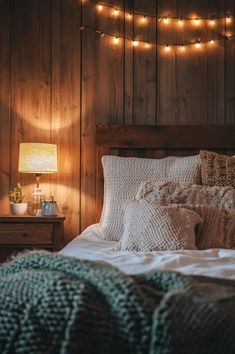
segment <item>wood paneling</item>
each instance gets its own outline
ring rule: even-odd
[[[123,14],[115,20],[110,10],[104,8],[102,14],[97,13],[95,2],[78,0],[20,0],[0,0],[0,7],[0,208],[0,212],[9,212],[7,195],[9,186],[21,181],[28,197],[34,186],[34,177],[17,173],[18,146],[21,141],[52,142],[58,144],[59,164],[59,172],[52,176],[42,176],[42,185],[47,195],[54,194],[59,203],[61,211],[66,217],[65,228],[66,242],[72,238],[93,221],[96,214],[96,172],[95,161],[97,157],[94,147],[94,124],[112,124],[131,125],[135,124],[164,126],[169,125],[219,125],[235,125],[235,40],[217,42],[213,48],[203,47],[202,51],[191,48],[181,54],[177,48],[166,55],[162,48],[141,49],[120,38],[118,46],[113,45],[113,38],[107,35],[103,36],[85,26],[138,40],[167,43],[184,40],[203,39],[226,31],[235,34],[235,20],[228,28],[223,21],[218,21],[216,29],[212,31],[205,23],[198,29],[187,23],[182,29],[172,25],[167,27],[153,19],[145,25],[140,24],[141,17],[124,18]],[[105,0],[104,2],[126,9],[127,14],[136,11],[153,15],[200,16],[224,16],[227,11],[235,15],[234,0],[149,0]],[[140,149],[139,154],[151,157],[162,157],[166,155],[165,149],[144,151]],[[120,154],[125,155],[131,153],[123,149]],[[209,127],[205,132],[212,139]],[[188,138],[183,136],[184,143]]]
[[[8,0],[0,1],[0,71],[0,213],[9,212],[8,189],[9,191],[10,150],[10,103],[9,105],[10,97],[10,6]]]

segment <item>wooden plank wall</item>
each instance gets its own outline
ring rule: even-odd
[[[156,27],[154,18],[145,25],[141,25],[139,17],[130,17],[118,16],[115,20],[111,11],[97,12],[95,4],[89,0],[20,0],[0,0],[0,182],[0,213],[7,213],[9,209],[7,194],[9,187],[19,181],[23,184],[28,197],[31,193],[34,182],[33,176],[24,175],[17,173],[18,146],[20,142],[32,141],[52,142],[58,144],[59,156],[59,172],[51,177],[42,176],[42,185],[48,196],[54,193],[62,212],[66,217],[66,241],[71,239],[94,220],[95,171],[94,124],[204,125],[235,125],[235,40],[218,42],[213,48],[206,48],[198,51],[191,49],[183,54],[177,51],[167,55],[153,46],[148,49],[133,47],[129,41],[120,40],[116,47],[113,43],[113,38],[106,35],[102,37],[93,30],[86,29],[86,26],[138,40],[169,42],[184,39],[190,40],[196,37],[204,38],[213,34],[208,26],[202,26],[200,30],[186,24],[182,29],[175,29],[171,25],[166,28],[160,23]],[[137,11],[157,16],[166,15],[186,16],[190,15],[207,16],[225,16],[227,12],[235,15],[235,0],[104,0],[105,3],[125,9],[127,15]],[[223,34],[227,30],[235,35],[235,20],[229,27],[221,20],[217,25],[216,30]]]

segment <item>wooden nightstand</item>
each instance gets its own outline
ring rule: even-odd
[[[45,217],[23,216],[1,216],[0,218],[0,262],[3,262],[10,254],[19,252],[19,251],[27,249],[44,249],[52,251],[60,251],[63,234],[63,227],[64,217]]]

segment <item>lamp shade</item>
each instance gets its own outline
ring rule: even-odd
[[[20,146],[18,171],[24,173],[33,173],[37,174],[57,172],[57,147],[55,144],[37,143],[21,143]]]

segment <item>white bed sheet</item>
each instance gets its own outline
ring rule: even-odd
[[[76,258],[106,262],[118,268],[125,273],[130,275],[142,273],[155,270],[174,270],[185,274],[198,275],[230,279],[235,279],[235,250],[217,249],[213,249],[201,251],[185,250],[180,251],[142,252],[114,251],[113,248],[116,242],[106,241],[102,239],[102,235],[99,224],[94,224],[89,227],[79,236],[78,236],[62,249],[59,253],[65,256],[76,257]]]

